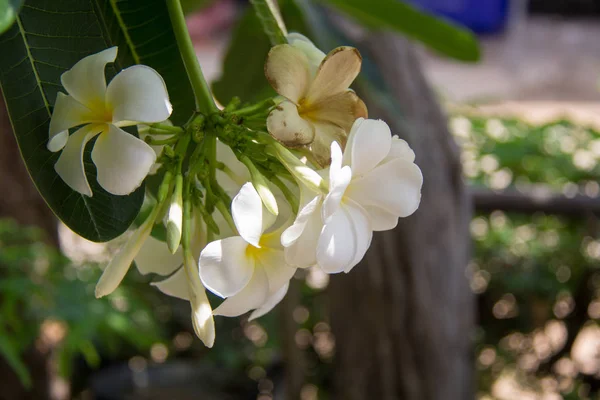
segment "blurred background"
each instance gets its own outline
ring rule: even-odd
[[[0,116],[0,400],[33,399],[157,399],[415,399],[546,400],[599,398],[600,384],[600,164],[600,0],[410,0],[412,4],[436,16],[454,21],[476,32],[483,52],[480,61],[469,64],[451,60],[390,34],[375,36],[326,9],[336,33],[331,45],[318,43],[327,51],[342,43],[357,45],[365,58],[363,72],[370,81],[356,85],[373,115],[385,118],[413,147],[426,177],[422,205],[416,214],[402,221],[395,233],[378,236],[365,261],[347,276],[329,276],[317,270],[299,271],[285,301],[270,314],[251,323],[244,318],[216,318],[218,336],[214,348],[208,351],[193,335],[187,303],[160,295],[134,268],[115,294],[97,301],[92,294],[101,268],[118,244],[97,245],[77,237],[57,222],[32,186],[18,154],[4,107]],[[244,0],[189,1],[189,25],[200,62],[219,99],[229,96],[222,66],[235,37],[253,34]],[[269,46],[247,48],[247,59],[263,60]],[[248,90],[249,99],[265,85],[259,73]],[[387,110],[384,90],[395,99],[399,112]]]

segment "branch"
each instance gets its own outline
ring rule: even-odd
[[[488,189],[472,188],[470,190],[474,207],[478,211],[490,211],[497,210],[527,213],[532,213],[540,211],[551,214],[558,214],[572,216],[585,216],[591,214],[600,214],[600,198],[594,198],[581,195],[577,195],[573,197],[568,197],[564,195],[549,193],[548,191],[540,192],[523,193],[511,190],[511,191],[496,192]]]

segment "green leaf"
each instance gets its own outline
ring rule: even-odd
[[[216,0],[180,0],[183,11],[186,15],[196,12],[213,4]]]
[[[115,45],[119,47],[119,54],[114,68],[108,68],[108,75],[113,75],[116,70],[135,64],[145,64],[157,70],[165,79],[174,108],[171,119],[176,126],[187,121],[195,107],[193,96],[171,27],[164,0],[130,0],[126,1],[106,0],[66,0],[51,2],[43,0],[29,0],[23,7],[14,25],[0,39],[0,84],[20,150],[29,172],[38,189],[51,208],[64,223],[81,236],[94,241],[107,241],[123,233],[137,216],[143,200],[143,186],[129,196],[114,196],[101,189],[96,181],[95,170],[89,154],[94,143],[89,143],[84,156],[87,176],[94,194],[90,199],[71,190],[53,170],[59,153],[50,153],[46,148],[50,117],[57,92],[64,91],[59,77],[83,57]]]
[[[322,3],[329,3],[360,23],[374,29],[385,28],[397,31],[421,42],[433,49],[445,55],[463,61],[477,61],[480,57],[480,51],[478,42],[473,33],[468,30],[424,13],[409,5],[396,0],[321,0]]]
[[[14,23],[18,13],[23,3],[23,0],[0,0],[0,34],[4,33],[10,26]]]
[[[276,0],[250,0],[254,8],[254,9],[262,24],[264,31],[269,38],[273,46],[281,44],[287,43],[286,34],[287,36],[287,31],[277,4]]]
[[[7,333],[0,328],[0,354],[17,375],[24,387],[30,388],[32,384],[31,377],[26,365],[22,360],[16,346],[11,342]]]
[[[213,83],[212,87],[214,96],[223,104],[227,104],[235,95],[245,102],[254,102],[276,95],[264,76],[264,65],[266,57],[271,46],[268,38],[263,31],[261,22],[251,8],[247,8],[233,32],[232,37],[223,65],[223,72],[220,78]],[[240,68],[241,64],[245,68]]]

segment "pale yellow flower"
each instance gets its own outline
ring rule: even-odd
[[[348,134],[356,118],[368,116],[366,106],[358,96],[349,87],[360,71],[362,59],[358,51],[352,47],[338,47],[321,59],[318,54],[323,54],[307,39],[297,34],[290,38],[290,43],[273,47],[269,53],[265,67],[265,75],[277,93],[286,98],[270,114],[267,120],[267,128],[270,134],[288,147],[308,146],[321,166],[328,165],[330,158],[330,148],[333,140],[345,145]]]

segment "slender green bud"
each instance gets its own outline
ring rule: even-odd
[[[269,149],[278,160],[285,166],[295,179],[301,182],[310,188],[318,192],[327,192],[328,188],[327,184],[323,178],[314,170],[303,163],[292,153],[280,143],[274,141],[269,147]]]
[[[172,195],[168,214],[167,227],[167,245],[172,254],[175,254],[181,241],[183,218],[183,175],[177,175],[175,181],[175,186]]]
[[[269,187],[267,181],[254,164],[248,157],[244,156],[239,160],[245,164],[249,171],[251,176],[251,180],[254,187],[258,193],[266,209],[274,215],[278,215],[278,206],[275,197]]]

